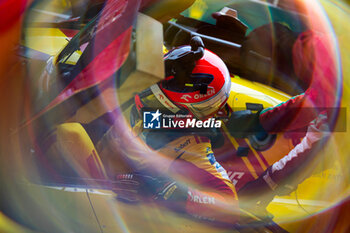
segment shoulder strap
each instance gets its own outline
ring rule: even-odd
[[[158,84],[155,84],[150,87],[150,88],[154,95],[157,99],[163,106],[169,110],[174,113],[176,113],[180,111],[180,108],[175,105],[170,99],[169,100],[160,88],[159,88]]]

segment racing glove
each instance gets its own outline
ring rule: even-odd
[[[118,200],[130,203],[135,203],[141,201],[149,201],[154,200],[161,201],[165,201],[169,200],[177,202],[178,201],[183,201],[187,199],[187,188],[167,178],[157,178],[142,174],[138,173],[130,173],[128,174],[121,174],[116,176],[116,180],[113,184],[113,190],[117,195]]]

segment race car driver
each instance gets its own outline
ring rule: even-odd
[[[132,183],[147,183],[148,189],[147,193],[153,193],[155,198],[159,200],[172,200],[176,203],[175,208],[199,219],[232,224],[236,221],[239,215],[236,191],[225,170],[215,159],[210,140],[216,132],[211,129],[204,129],[196,131],[189,129],[145,130],[142,126],[143,111],[146,109],[155,111],[159,109],[165,114],[183,115],[187,118],[205,120],[213,116],[224,106],[229,96],[231,83],[228,69],[220,58],[208,50],[204,49],[203,43],[199,37],[194,37],[191,41],[191,46],[183,46],[172,51],[165,56],[165,64],[168,77],[163,81],[154,85],[135,96],[135,105],[131,114],[131,122],[140,137],[154,150],[158,152],[157,158],[135,158],[132,153],[126,153],[129,164],[138,172],[137,174],[117,176],[117,181],[120,185],[114,190],[119,194],[119,198],[130,200],[131,192],[127,192]],[[149,182],[151,177],[168,177],[172,177],[171,181],[165,178],[163,182]],[[145,190],[145,186],[140,185],[141,189]]]
[[[236,192],[225,171],[216,161],[212,151],[210,141],[216,132],[194,132],[174,129],[167,135],[160,131],[148,131],[142,130],[140,135],[149,146],[165,156],[172,158],[163,164],[162,172],[172,172],[172,177],[191,178],[184,180],[200,187],[200,191],[181,185],[169,186],[172,182],[154,182],[159,184],[154,190],[157,198],[171,200],[176,200],[176,203],[182,203],[182,210],[198,218],[231,222],[237,219],[237,212],[228,210],[237,209],[238,202]],[[204,55],[201,59],[201,48],[198,41],[192,43],[192,49],[188,46],[177,49],[168,54],[164,60],[169,72],[166,80],[149,88],[135,97],[134,122],[135,127],[140,129],[142,108],[164,108],[170,112],[184,111],[183,114],[188,114],[199,119],[205,119],[212,116],[225,106],[229,91],[228,72],[221,60],[207,50],[203,50]],[[254,203],[264,201],[268,203],[274,195],[290,193],[295,187],[289,188],[283,181],[297,170],[298,164],[312,160],[312,149],[321,142],[325,135],[321,130],[324,126],[325,118],[321,115],[318,120],[310,124],[311,120],[316,118],[319,112],[313,112],[303,117],[298,116],[295,112],[307,104],[312,100],[312,106],[325,107],[329,106],[330,99],[314,98],[322,82],[316,81],[324,77],[326,69],[326,80],[331,83],[334,76],[331,68],[322,69],[322,64],[315,64],[320,65],[317,70],[311,73],[317,85],[312,85],[305,93],[275,107],[256,114],[258,120],[254,130],[270,132],[276,132],[274,126],[276,122],[281,123],[279,127],[285,130],[298,128],[309,125],[306,136],[290,153],[267,169],[258,179],[248,184],[239,191],[239,197],[242,207],[252,199]],[[298,53],[298,48],[304,51],[310,50],[323,51],[326,58],[330,58],[321,39],[310,32],[306,32],[299,37],[293,49],[293,54]],[[141,175],[116,177],[122,184],[126,184],[130,181],[141,183],[145,176]],[[145,162],[141,163],[136,162],[135,167],[149,174],[153,164]],[[192,93],[201,93],[204,98],[196,102],[186,101]],[[323,90],[326,98],[331,92],[333,85],[325,85]],[[293,114],[291,118],[281,119],[281,113]],[[265,191],[270,194],[267,199],[258,194]],[[227,124],[232,125],[236,119],[232,116]],[[217,78],[217,69],[221,70],[222,78]],[[202,74],[209,74],[215,77],[207,82],[208,76]],[[207,90],[211,88],[216,89],[211,96]],[[303,57],[307,61],[295,60],[296,64],[309,61]],[[301,67],[299,71],[304,72],[308,67]],[[297,184],[301,182],[304,178],[298,178]],[[333,66],[330,60],[327,65]],[[223,201],[217,206],[219,200]],[[228,207],[223,211],[223,206]],[[205,66],[200,66],[205,62]],[[162,197],[166,193],[166,198]],[[121,188],[120,190],[129,190]]]
[[[133,174],[116,175],[116,181],[118,185],[114,189],[120,200],[132,201],[142,197],[150,197],[159,201],[164,200],[178,211],[184,212],[200,220],[207,220],[222,224],[234,224],[239,216],[236,191],[225,170],[215,159],[210,140],[216,132],[211,129],[200,129],[196,132],[191,129],[169,129],[165,130],[151,129],[143,129],[143,110],[154,110],[155,114],[158,109],[164,114],[182,115],[186,118],[205,120],[212,116],[224,106],[229,96],[231,83],[229,72],[222,60],[215,54],[205,49],[203,43],[199,37],[194,37],[191,42],[191,46],[183,46],[172,51],[165,56],[165,63],[167,72],[167,78],[136,95],[135,100],[135,105],[131,113],[131,121],[134,133],[148,145],[137,149],[130,147],[112,145],[125,145],[129,139],[122,140],[123,136],[115,125],[108,131],[96,146],[102,159],[109,156],[114,152],[122,156],[118,161],[123,161],[130,169]],[[135,188],[139,194],[135,196]],[[120,174],[120,168],[115,174]],[[185,98],[192,101],[186,102]]]

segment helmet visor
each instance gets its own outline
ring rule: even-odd
[[[199,119],[206,119],[211,116],[213,116],[216,112],[222,108],[226,102],[229,96],[231,84],[230,82],[226,82],[223,88],[215,95],[211,98],[204,101],[199,102],[195,103],[181,103],[184,105],[193,113],[193,115]]]

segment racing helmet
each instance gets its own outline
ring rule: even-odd
[[[158,84],[159,88],[171,102],[179,108],[185,110],[193,116],[199,119],[204,120],[216,114],[226,103],[229,96],[231,85],[230,75],[228,69],[222,60],[214,53],[204,48],[203,41],[197,36],[192,38],[190,46],[184,46],[176,48],[165,55],[166,79]]]

